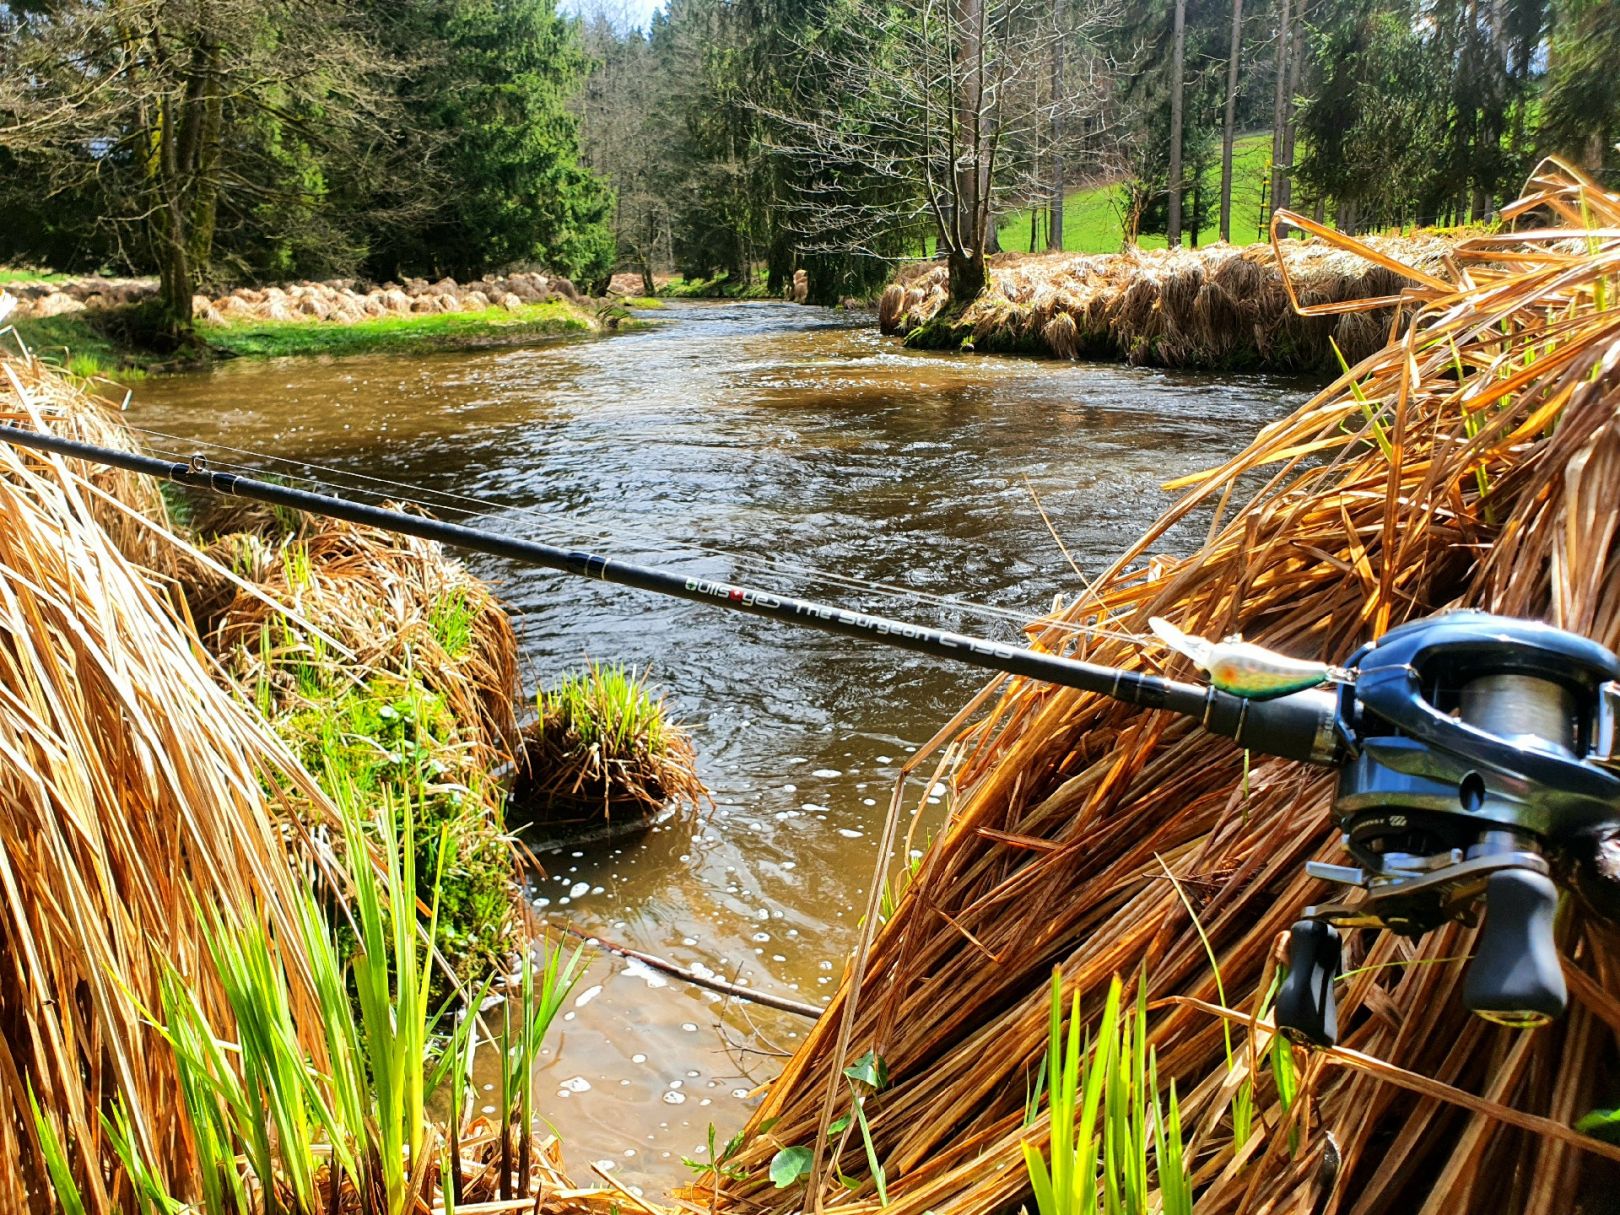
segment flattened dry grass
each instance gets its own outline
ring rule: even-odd
[[[1175,1082],[1199,1215],[1245,1212],[1559,1214],[1601,1209],[1620,1149],[1569,1129],[1589,1109],[1616,1105],[1613,1062],[1620,1023],[1620,932],[1575,902],[1557,928],[1573,998],[1567,1017],[1537,1033],[1507,1031],[1466,1013],[1459,997],[1474,930],[1454,923],[1414,943],[1389,934],[1347,934],[1340,1049],[1308,1052],[1279,1043],[1265,1009],[1285,928],[1324,888],[1302,872],[1305,860],[1343,861],[1331,815],[1332,773],[1245,754],[1179,719],[1125,709],[1098,696],[1011,679],[986,689],[990,711],[951,740],[957,809],[856,969],[860,998],[846,985],[757,1111],[727,1195],[752,1212],[809,1210],[802,1185],[776,1193],[763,1178],[779,1147],[814,1144],[840,1070],[871,1049],[887,1059],[891,1086],[867,1103],[892,1215],[952,1215],[1011,1210],[1029,1199],[1022,1144],[1046,1148],[1045,1115],[1026,1124],[1026,1100],[1046,1046],[1052,966],[1094,1019],[1111,978],[1146,970],[1159,1085]],[[1409,267],[1404,331],[1222,467],[1185,483],[1186,495],[1082,597],[1030,640],[1054,651],[1065,644],[1064,621],[1140,631],[1158,614],[1209,637],[1237,633],[1288,654],[1335,660],[1398,623],[1455,605],[1544,619],[1620,648],[1620,305],[1620,199],[1550,161],[1509,214],[1519,230],[1462,241],[1444,274]],[[860,1146],[844,1138],[837,1162],[852,1192],[825,1170],[820,1206],[854,1213],[879,1210]],[[1103,639],[1082,646],[1086,658],[1132,668],[1189,673],[1174,655]],[[1183,559],[1156,550],[1169,526],[1213,506],[1206,543]],[[1613,883],[1594,871],[1577,876],[1592,905],[1616,906]],[[1275,1049],[1289,1066],[1280,1094]]]
[[[1170,367],[1315,371],[1337,369],[1335,346],[1352,362],[1374,353],[1390,338],[1393,309],[1304,317],[1291,308],[1286,278],[1305,303],[1343,303],[1393,295],[1412,279],[1401,271],[1320,239],[1243,247],[1219,245],[1197,249],[1130,250],[1110,255],[1002,255],[993,259],[988,290],[965,308],[952,307],[943,265],[921,264],[907,268],[879,297],[879,322],[883,333],[905,335],[909,344],[929,347],[1046,354],[1061,358],[1091,357]],[[1386,252],[1389,260],[1430,272],[1440,269],[1453,242],[1435,237],[1370,239],[1368,247]]]

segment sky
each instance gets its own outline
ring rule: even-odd
[[[558,9],[567,13],[586,16],[601,13],[608,15],[616,27],[623,28],[637,27],[645,29],[649,23],[652,14],[663,7],[664,0],[560,0]]]

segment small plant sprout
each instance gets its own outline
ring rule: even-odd
[[[889,1205],[886,1171],[879,1158],[865,1107],[867,1099],[888,1086],[889,1080],[886,1062],[873,1051],[869,1051],[843,1070],[851,1091],[851,1104],[847,1113],[832,1122],[828,1129],[829,1135],[843,1136],[852,1125],[858,1128],[870,1173],[881,1208]],[[782,1148],[773,1157],[770,1166],[770,1177],[777,1188],[787,1188],[809,1173],[813,1160],[812,1150],[807,1146],[795,1145]],[[848,1189],[860,1188],[860,1180],[838,1171],[839,1181]]]

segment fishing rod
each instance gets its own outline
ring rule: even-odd
[[[0,437],[17,445],[102,464],[218,494],[254,500],[394,532],[586,578],[887,645],[995,671],[1102,694],[1137,707],[1165,709],[1200,720],[1204,727],[1259,751],[1307,761],[1330,762],[1336,753],[1329,697],[1259,703],[1209,687],[1119,669],[746,586],[538,542],[216,470],[200,455],[188,461],[165,460],[8,425],[0,425]]]
[[[1155,633],[1207,675],[1207,685],[1119,669],[764,590],[545,544],[216,470],[201,455],[185,461],[164,460],[3,424],[0,437],[23,447],[149,475],[190,487],[323,515],[554,570],[1108,696],[1131,706],[1174,712],[1255,751],[1338,770],[1333,813],[1355,865],[1306,864],[1311,876],[1362,891],[1361,898],[1309,906],[1290,931],[1288,972],[1274,1003],[1276,1024],[1298,1042],[1332,1045],[1339,1036],[1334,984],[1341,975],[1341,928],[1388,930],[1414,939],[1450,921],[1483,922],[1465,982],[1463,1003],[1485,1018],[1519,1028],[1545,1024],[1565,1011],[1567,992],[1553,931],[1560,888],[1576,887],[1600,840],[1620,833],[1620,658],[1589,639],[1540,623],[1469,611],[1443,613],[1396,628],[1336,665],[1294,659],[1236,639],[1214,642],[1184,634],[1165,620],[1151,621]]]

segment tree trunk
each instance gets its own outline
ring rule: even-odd
[[[979,232],[980,213],[984,202],[981,193],[985,133],[982,128],[982,79],[980,59],[982,40],[983,0],[952,0],[952,23],[957,34],[956,91],[956,113],[953,117],[958,149],[954,180],[954,223],[956,248],[982,261]]]
[[[1282,151],[1283,155],[1282,172],[1279,177],[1279,193],[1277,205],[1286,209],[1292,205],[1291,192],[1296,137],[1295,102],[1299,92],[1303,66],[1307,48],[1307,41],[1301,28],[1306,7],[1306,0],[1298,0],[1293,17],[1288,73],[1288,91],[1284,106]]]
[[[1167,243],[1171,248],[1181,245],[1182,227],[1182,140],[1183,129],[1185,28],[1186,0],[1175,0],[1171,70],[1171,103],[1169,165],[1168,175],[1169,181]]]
[[[1600,128],[1589,133],[1582,159],[1582,167],[1595,177],[1601,175],[1603,170],[1606,146],[1605,130]]]
[[[1269,193],[1270,209],[1273,213],[1282,205],[1280,183],[1284,158],[1283,131],[1285,120],[1285,99],[1287,99],[1290,33],[1290,0],[1281,0],[1275,55],[1276,69],[1276,84],[1274,102],[1272,162]]]
[[[1223,131],[1219,232],[1220,240],[1231,242],[1231,205],[1233,157],[1242,35],[1242,0],[1233,0],[1233,13]]]
[[[151,134],[156,145],[156,184],[159,201],[151,216],[154,255],[159,271],[157,317],[162,335],[177,346],[189,343],[192,336],[192,295],[193,283],[187,210],[182,194],[184,176],[181,163],[181,117],[175,113],[175,96],[164,95],[156,108],[157,130]]]
[[[1063,217],[1065,201],[1065,188],[1061,122],[1057,115],[1058,107],[1057,103],[1062,94],[1063,82],[1063,61],[1061,39],[1053,39],[1051,54],[1051,95],[1053,103],[1053,116],[1050,129],[1051,141],[1051,172],[1048,229],[1048,249],[1055,251],[1063,250]]]
[[[193,99],[188,108],[187,125],[189,129],[186,169],[193,184],[188,251],[192,272],[203,273],[211,262],[212,248],[217,219],[224,102],[224,92],[221,80],[221,51],[218,43],[211,40],[194,51]]]
[[[951,253],[948,260],[949,292],[952,301],[959,305],[965,305],[978,297],[985,288],[987,279],[985,258],[981,250],[973,249],[966,254]]]

